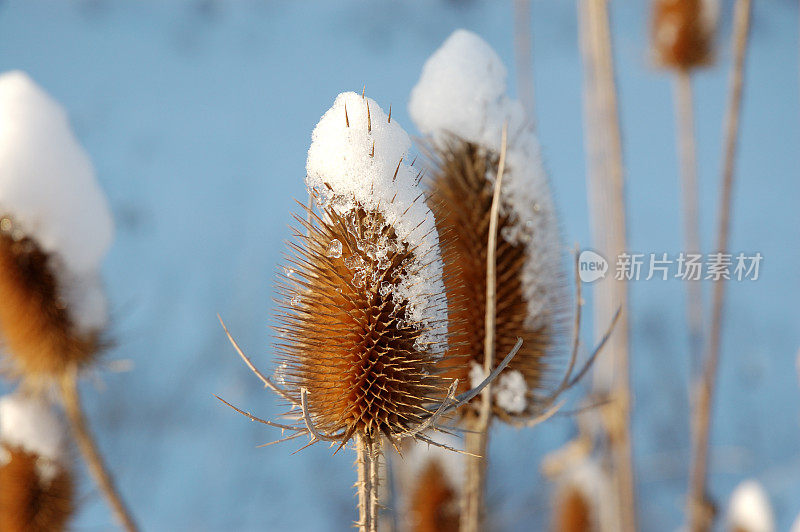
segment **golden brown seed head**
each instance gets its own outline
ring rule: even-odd
[[[653,5],[652,26],[652,42],[655,61],[660,67],[687,70],[709,64],[713,55],[713,23],[711,15],[705,11],[708,0],[655,0]]]
[[[278,378],[298,398],[302,387],[308,391],[309,411],[318,429],[331,434],[342,433],[342,443],[357,432],[372,438],[402,432],[421,422],[428,413],[422,406],[443,398],[449,382],[433,373],[440,355],[434,348],[420,341],[427,327],[438,326],[411,322],[408,301],[397,297],[397,288],[412,263],[426,258],[416,256],[416,250],[401,242],[379,212],[355,209],[344,216],[327,207],[306,227],[308,234],[298,231],[284,282],[280,286],[282,309],[277,330],[279,337],[280,366]]]
[[[65,529],[68,521],[74,510],[73,483],[70,473],[59,465],[50,464],[58,470],[52,478],[42,478],[40,470],[40,457],[19,448],[0,445],[0,452],[3,456],[0,467],[0,530],[7,532],[57,532]]]
[[[483,365],[484,359],[487,241],[494,184],[485,176],[497,174],[498,157],[472,143],[452,139],[448,144],[434,148],[436,161],[432,174],[431,206],[441,238],[445,282],[450,309],[450,356],[443,364],[447,369],[446,375],[459,379],[461,391],[466,391],[470,385],[470,369],[474,364]],[[525,325],[529,309],[523,287],[523,273],[528,255],[525,243],[511,243],[503,237],[503,229],[512,223],[509,213],[500,210],[496,259],[496,290],[497,298],[495,362],[507,354],[519,338],[523,339],[522,347],[504,373],[515,370],[520,371],[530,392],[546,388],[550,354],[563,330],[565,314],[563,309],[548,309],[549,318],[536,327]],[[505,417],[509,414],[495,405],[495,414]],[[560,272],[552,272],[556,284],[562,281]]]
[[[43,251],[33,239],[20,235],[15,230],[9,217],[0,217],[0,312],[0,340],[3,352],[10,358],[13,375],[33,380],[61,375],[70,364],[85,365],[93,360],[100,348],[99,335],[95,333],[88,334],[78,331],[61,296],[62,289],[55,274],[52,257]]]
[[[409,513],[410,529],[415,532],[457,532],[459,528],[459,502],[456,492],[451,485],[440,464],[435,460],[430,460],[415,480],[415,485],[411,495]]]
[[[586,498],[583,492],[574,486],[566,486],[556,499],[554,511],[552,528],[553,532],[590,532],[597,530],[591,504]]]

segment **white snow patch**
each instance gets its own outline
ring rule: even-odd
[[[562,269],[561,258],[562,250],[555,209],[541,160],[539,144],[520,102],[507,97],[506,69],[500,59],[487,43],[473,33],[457,29],[425,63],[420,79],[411,92],[409,110],[412,118],[421,132],[431,137],[434,143],[444,145],[455,136],[499,155],[501,147],[501,135],[504,122],[508,122],[506,169],[502,185],[503,210],[511,215],[513,222],[501,236],[509,243],[526,243],[528,257],[522,278],[524,294],[528,304],[527,327],[545,325],[548,313],[561,298],[558,279]],[[490,175],[487,179],[494,181],[495,176]]]
[[[54,414],[48,404],[43,401],[18,394],[12,394],[0,398],[0,443],[12,447],[18,447],[37,456],[37,467],[42,481],[49,482],[57,473],[59,464],[63,463],[65,456],[65,447],[64,428],[61,422]],[[11,456],[6,451],[0,458],[0,463],[6,463]]]
[[[415,261],[408,265],[406,277],[392,289],[394,299],[408,302],[407,318],[410,323],[418,323],[424,331],[418,340],[419,345],[432,344],[437,351],[446,345],[446,304],[438,237],[432,213],[426,204],[422,189],[416,182],[417,172],[405,163],[411,141],[408,135],[396,121],[389,122],[388,117],[375,101],[352,92],[339,95],[314,129],[306,167],[306,185],[319,195],[323,204],[332,208],[345,217],[358,208],[380,212],[387,223],[393,227],[399,240],[414,248]],[[369,254],[379,258],[388,255],[387,242],[377,242]]]
[[[43,250],[54,255],[61,263],[58,273],[75,325],[86,332],[103,326],[107,319],[106,303],[98,281],[100,264],[112,241],[113,224],[105,196],[99,188],[91,162],[72,132],[64,109],[20,70],[0,74],[0,215],[11,215],[16,228],[34,239]]]
[[[523,375],[519,370],[511,370],[507,369],[501,373],[493,383],[491,390],[495,403],[506,411],[513,414],[521,414],[527,409],[527,399],[528,387]],[[483,366],[473,361],[469,372],[470,384],[473,389],[479,386],[487,376]]]
[[[731,496],[728,512],[728,521],[730,526],[749,532],[774,532],[774,519],[769,499],[761,484],[751,479],[742,482],[738,485]]]
[[[472,361],[470,370],[469,374],[470,382],[470,387],[475,388],[479,386],[487,376],[482,365],[476,362]]]
[[[512,370],[501,373],[497,380],[497,384],[492,388],[497,405],[508,412],[516,414],[520,414],[524,412],[527,406],[527,397],[528,387],[523,375],[519,370]]]

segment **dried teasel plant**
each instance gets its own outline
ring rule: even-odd
[[[580,312],[576,309],[573,351],[564,376],[556,377],[558,357],[567,354],[563,341],[570,325],[561,246],[555,210],[539,156],[538,144],[520,103],[506,96],[505,67],[492,49],[476,35],[458,29],[428,61],[411,95],[410,112],[420,130],[427,135],[430,164],[431,207],[443,240],[448,297],[470,302],[456,310],[449,323],[453,342],[452,357],[441,364],[446,373],[464,382],[478,381],[494,367],[494,352],[503,352],[518,336],[524,340],[521,351],[489,391],[462,410],[462,424],[467,430],[467,450],[477,456],[468,457],[467,487],[464,491],[462,530],[483,529],[486,456],[489,425],[493,417],[519,427],[535,425],[559,409],[558,396],[576,382],[575,363]],[[585,373],[587,366],[577,372],[577,379]]]
[[[359,528],[375,531],[378,519],[378,457],[384,439],[398,449],[402,439],[413,438],[434,445],[441,445],[425,435],[445,413],[466,403],[484,388],[514,356],[523,342],[519,339],[497,370],[472,390],[456,396],[458,381],[441,376],[438,365],[448,354],[448,310],[437,231],[419,183],[420,175],[403,162],[411,143],[407,134],[373,100],[353,93],[343,93],[315,127],[308,156],[306,182],[318,210],[294,217],[301,228],[296,231],[279,290],[281,301],[278,332],[279,365],[275,382],[259,373],[237,346],[237,351],[262,380],[294,408],[286,415],[294,423],[276,423],[248,417],[291,432],[284,440],[309,435],[309,445],[324,440],[341,449],[354,439],[358,460]]]
[[[652,36],[652,53],[654,61],[660,67],[686,71],[709,64],[713,58],[713,47],[714,33],[719,6],[717,0],[653,0],[651,30]]]
[[[17,393],[0,398],[0,530],[11,532],[54,532],[65,530],[75,507],[73,482],[65,447],[65,431],[60,421],[43,400]]]
[[[103,336],[108,318],[105,297],[99,282],[99,267],[112,241],[113,225],[106,200],[97,183],[90,161],[72,133],[65,111],[23,72],[8,72],[0,76],[0,185],[0,345],[6,375],[20,381],[23,391],[49,398],[53,389],[59,394],[70,422],[71,429],[91,473],[107,498],[119,522],[129,530],[135,530],[135,526],[116,489],[84,418],[78,393],[78,373],[95,363],[106,344]]]
[[[77,326],[62,295],[63,287],[57,273],[62,266],[58,265],[58,257],[44,251],[36,240],[17,227],[12,217],[3,215],[0,219],[0,299],[0,327],[5,351],[12,359],[8,367],[9,373],[15,377],[25,379],[29,385],[41,386],[65,374],[69,366],[86,367],[96,359],[101,347],[100,330],[83,330]]]
[[[460,525],[460,507],[465,478],[465,467],[463,456],[448,449],[407,440],[401,445],[401,453],[391,453],[390,465],[392,469],[393,487],[396,499],[394,510],[396,529],[400,531],[412,532],[457,531]],[[459,435],[440,432],[429,435],[432,440],[451,448],[461,447],[463,443]]]
[[[651,39],[653,60],[658,66],[674,73],[674,93],[678,155],[680,162],[680,180],[685,253],[696,254],[701,252],[700,225],[700,205],[698,195],[696,151],[691,73],[696,69],[709,65],[713,59],[715,31],[719,0],[654,0],[652,10]],[[703,306],[702,289],[699,282],[686,281],[686,318],[689,335],[689,356],[691,368],[696,371],[700,362],[703,340]]]

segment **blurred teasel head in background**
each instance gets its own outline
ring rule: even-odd
[[[450,300],[465,302],[451,308],[451,357],[443,362],[449,376],[459,378],[463,389],[476,385],[486,376],[483,368],[486,309],[486,269],[489,222],[504,123],[509,125],[505,174],[502,185],[496,260],[497,298],[495,353],[507,353],[519,337],[523,342],[521,350],[493,385],[494,413],[505,419],[530,417],[536,409],[537,394],[550,386],[549,375],[565,338],[568,304],[560,234],[554,205],[539,154],[539,145],[520,102],[506,95],[506,69],[499,57],[478,35],[459,29],[428,60],[411,95],[409,111],[420,131],[426,135],[430,167],[430,202],[442,240],[447,294]]]
[[[93,360],[102,346],[101,335],[107,321],[106,300],[99,281],[99,266],[111,243],[113,224],[106,200],[97,183],[90,161],[72,133],[65,111],[24,73],[15,71],[0,75],[0,348],[5,356],[4,365],[9,373],[30,383],[38,383],[63,374],[69,366],[84,366]],[[47,157],[42,157],[40,150],[47,150]]]
[[[47,532],[64,530],[74,510],[74,488],[65,446],[66,439],[63,425],[45,402],[18,393],[0,398],[0,530],[7,532]]]
[[[714,52],[714,37],[719,9],[718,0],[654,0],[652,9],[651,38],[653,60],[659,67],[678,70],[689,70],[710,64],[713,60]]]

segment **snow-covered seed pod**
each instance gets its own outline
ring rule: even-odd
[[[731,495],[727,515],[727,530],[734,532],[774,532],[775,528],[773,512],[767,493],[759,482],[749,479],[740,483]]]
[[[443,398],[450,382],[434,373],[446,345],[447,311],[437,233],[431,214],[416,181],[418,175],[403,162],[411,142],[404,130],[387,116],[373,100],[354,93],[342,93],[316,126],[308,156],[306,182],[319,208],[307,223],[306,213],[296,218],[303,227],[297,231],[280,289],[282,311],[278,330],[280,361],[278,379],[296,400],[304,388],[308,393],[308,411],[319,431],[338,435],[342,445],[355,434],[375,443],[383,435],[390,437],[411,429],[430,413],[423,407]]]
[[[410,522],[409,530],[415,532],[458,532],[460,518],[458,493],[450,483],[441,465],[438,460],[433,459],[428,461],[420,472],[411,495],[409,510],[407,517]]]
[[[398,525],[401,532],[458,531],[460,516],[460,501],[465,479],[465,464],[462,455],[447,449],[407,440],[402,447],[402,456],[396,453],[392,457],[392,469],[396,484]],[[441,433],[431,435],[431,439],[450,448],[457,448],[464,444],[457,436]]]
[[[713,60],[713,44],[719,0],[654,0],[653,5],[651,33],[653,58],[656,64],[661,67],[679,70],[688,70],[708,64]]]
[[[575,464],[571,464],[569,469],[559,475],[553,499],[551,530],[559,532],[590,532],[600,530],[601,513],[610,509],[608,494],[612,493],[608,479],[598,464],[588,457]]]
[[[93,360],[101,344],[100,336],[107,319],[105,298],[99,283],[99,265],[110,244],[113,228],[105,197],[99,188],[89,159],[73,135],[64,110],[24,73],[15,71],[0,75],[0,342],[13,376],[34,380],[60,375],[71,365],[84,365]]]
[[[506,96],[506,69],[490,46],[473,33],[458,29],[426,62],[420,79],[411,94],[410,113],[421,132],[428,136],[432,168],[430,177],[431,205],[441,235],[448,299],[465,302],[452,308],[450,325],[452,358],[444,363],[450,368],[448,375],[459,378],[464,389],[483,380],[486,297],[486,268],[489,222],[504,123],[508,123],[506,163],[502,186],[496,257],[497,301],[495,354],[508,353],[518,337],[524,339],[521,350],[493,386],[494,413],[505,418],[527,417],[536,411],[536,394],[551,385],[546,375],[565,331],[567,317],[562,248],[554,204],[540,159],[539,146],[520,103]]]
[[[64,530],[74,509],[73,484],[66,457],[63,426],[44,402],[19,395],[11,395],[0,398],[0,530],[7,532],[47,532]]]

